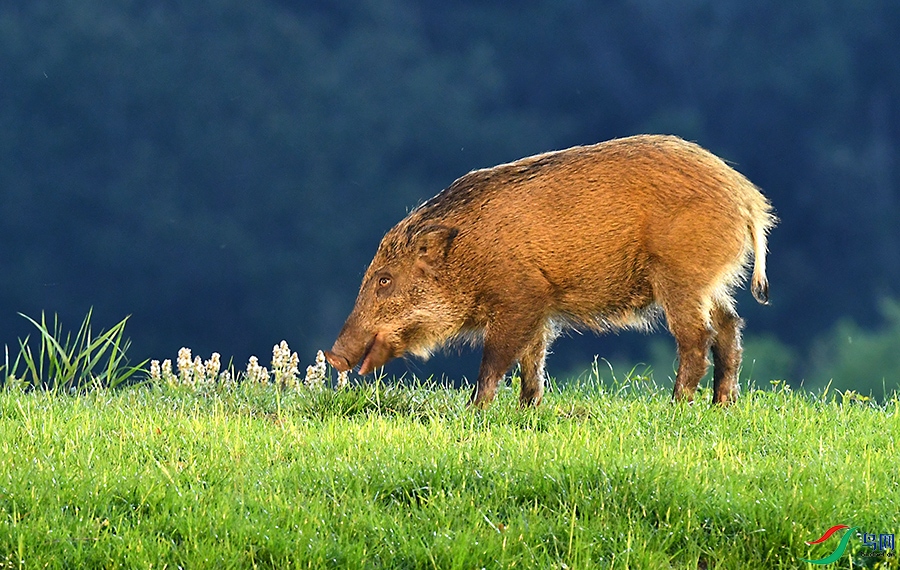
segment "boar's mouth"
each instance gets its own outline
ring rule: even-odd
[[[363,375],[367,374],[376,368],[381,367],[393,357],[393,352],[383,333],[378,333],[368,345],[365,351],[359,373]]]
[[[357,357],[352,363],[349,359],[333,351],[325,351],[326,358],[333,368],[341,372],[349,370],[360,360],[363,360],[359,370],[359,374],[363,375],[367,374],[376,368],[381,367],[394,356],[393,351],[386,339],[384,334],[379,333],[366,345],[361,357]]]

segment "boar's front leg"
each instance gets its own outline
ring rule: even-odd
[[[543,364],[546,347],[542,323],[537,319],[522,315],[517,318],[505,314],[506,318],[494,320],[486,331],[482,359],[477,382],[469,404],[474,407],[484,408],[494,400],[499,383],[517,359],[522,362],[522,391],[520,395],[520,405],[535,405],[540,402],[543,390]]]

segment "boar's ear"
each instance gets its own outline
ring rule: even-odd
[[[446,258],[449,252],[452,242],[458,233],[458,229],[445,226],[435,225],[431,225],[423,228],[417,233],[413,244],[416,249],[417,260],[417,264],[428,269],[432,269],[441,264]]]

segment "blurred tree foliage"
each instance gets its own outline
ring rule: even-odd
[[[814,343],[812,353],[812,384],[819,385],[831,381],[835,387],[854,390],[864,395],[870,394],[880,398],[891,391],[900,389],[900,302],[885,300],[880,304],[885,323],[876,330],[863,329],[851,319],[842,319],[829,332]]]
[[[0,341],[12,345],[28,328],[14,313],[51,311],[75,323],[94,305],[96,321],[116,322],[129,313],[136,356],[166,357],[185,344],[199,353],[262,354],[284,337],[305,356],[330,343],[353,302],[359,278],[383,233],[413,207],[467,171],[547,150],[641,132],[671,132],[699,142],[733,163],[771,197],[783,221],[769,241],[773,306],[762,309],[740,296],[751,334],[766,332],[793,351],[809,351],[813,338],[846,316],[867,327],[879,321],[877,298],[900,295],[897,177],[900,79],[900,5],[896,1],[738,0],[555,2],[352,0],[343,3],[222,0],[32,1],[0,5],[0,188],[4,213],[0,222]],[[625,334],[616,340],[560,343],[557,358],[564,364],[607,350],[637,353],[647,340]]]

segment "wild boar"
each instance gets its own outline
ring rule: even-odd
[[[326,358],[337,371],[349,370],[361,360],[360,374],[366,374],[406,352],[426,358],[432,351],[454,341],[483,342],[483,354],[471,404],[482,408],[494,399],[499,382],[517,361],[521,371],[520,406],[539,405],[544,391],[545,359],[549,345],[566,328],[604,331],[628,327],[648,330],[662,315],[677,343],[679,360],[673,398],[690,401],[709,364],[710,348],[714,364],[714,402],[726,404],[737,398],[742,320],[737,316],[732,292],[745,278],[753,253],[752,294],[763,305],[769,301],[765,267],[767,234],[776,222],[770,203],[750,181],[707,150],[674,136],[641,135],[541,154],[467,174],[418,207],[386,233],[363,278],[356,303]]]

